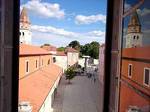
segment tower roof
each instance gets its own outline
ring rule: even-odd
[[[21,12],[20,18],[20,22],[22,22],[29,23],[30,25],[29,17],[28,19],[27,11],[25,7],[24,6]]]
[[[136,11],[131,15],[130,20],[128,26],[141,26],[137,12]]]

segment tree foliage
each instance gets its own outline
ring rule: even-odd
[[[65,48],[67,47],[71,47],[79,51],[80,52],[79,56],[82,57],[83,55],[87,55],[90,56],[95,59],[98,59],[99,55],[99,43],[95,41],[94,41],[90,43],[88,43],[84,45],[80,45],[80,43],[76,40],[73,41],[68,44],[69,45],[65,47],[60,47],[56,49],[59,51],[65,51]],[[47,46],[51,44],[45,44],[43,45],[47,45]]]
[[[58,50],[56,51],[65,51],[65,47],[60,47],[56,49]]]
[[[75,41],[70,42],[68,46],[73,48],[79,51],[80,51],[80,43],[78,41],[74,40]]]
[[[81,46],[81,50],[79,51],[83,54],[81,55],[87,55],[92,57],[93,58],[98,59],[99,55],[99,43],[95,41],[92,42],[87,44],[86,44],[83,46]]]
[[[65,71],[66,81],[67,79],[69,84],[70,82],[70,80],[74,78],[75,74],[74,68],[72,67],[69,68]]]

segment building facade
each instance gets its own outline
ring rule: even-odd
[[[127,29],[126,41],[126,45],[125,48],[122,49],[121,74],[120,79],[121,77],[120,84],[120,91],[119,112],[134,112],[132,111],[141,112],[149,112],[150,110],[150,54],[149,49],[150,51],[150,46],[148,45],[144,45],[143,42],[143,35],[141,31],[142,28],[141,25],[138,15],[136,11],[135,11],[131,14]]]
[[[67,54],[64,51],[57,51],[57,54],[53,56],[53,60],[55,60],[53,61],[57,65],[63,68],[63,72],[67,69]],[[55,62],[54,61],[55,61]]]
[[[76,50],[72,48],[68,47],[68,49],[67,47],[65,51],[67,55],[67,67],[73,66],[77,64],[78,64],[79,56],[79,52]]]
[[[120,95],[120,112],[124,112],[129,110],[131,108],[136,108],[140,110],[138,111],[147,112],[150,108],[150,62],[147,60],[150,60],[150,53],[149,51],[150,47],[138,47],[136,48],[127,48],[123,49],[122,58],[121,76]],[[135,54],[136,52],[136,56]]]
[[[20,17],[20,38],[19,65],[19,100],[18,111],[21,112],[52,112],[53,110],[52,104],[56,93],[58,84],[60,79],[63,72],[62,68],[53,63],[53,55],[56,55],[56,48],[52,46],[51,48],[51,52],[48,51],[39,47],[40,46],[35,46],[31,45],[31,37],[32,37],[30,29],[30,22],[28,17],[26,8],[23,8]]]
[[[20,46],[19,66],[19,108],[18,106],[19,112],[31,112],[32,109],[32,112],[52,112],[53,108],[52,107],[53,102],[56,92],[59,81],[63,72],[63,69],[52,62],[52,55],[47,51],[39,47],[30,45],[22,44]],[[29,103],[30,105],[31,108],[29,108]],[[30,109],[29,110],[29,111],[26,110]]]
[[[105,48],[105,44],[101,44],[103,45],[100,45],[99,52],[99,67],[98,72],[99,76],[98,77],[102,85],[104,82],[104,60]]]
[[[57,48],[54,46],[49,45],[47,46],[43,46],[41,47],[51,53],[53,58],[53,62],[57,65],[63,68],[63,71],[67,69],[68,67],[73,66],[77,64],[79,59],[79,52],[78,51],[74,49],[69,47],[64,50],[66,51],[57,51]]]

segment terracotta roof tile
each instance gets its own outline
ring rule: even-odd
[[[44,46],[40,47],[42,48],[49,51],[56,51],[58,49],[54,46],[50,45],[51,46]]]
[[[62,73],[62,69],[56,65],[52,64],[48,66],[40,69],[40,70],[37,71],[28,75],[28,76],[23,78],[19,80],[19,102],[23,101],[27,101],[30,102],[30,103],[33,107],[33,112],[37,112],[41,107],[44,102],[44,101],[52,87],[53,87],[53,85],[57,79]]]
[[[19,55],[33,55],[46,54],[50,54],[48,51],[43,49],[38,46],[29,45],[25,44],[20,44],[20,48]]]
[[[78,52],[76,49],[69,47],[65,49],[65,52]]]

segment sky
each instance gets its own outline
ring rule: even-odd
[[[32,44],[37,45],[41,45],[47,43],[59,47],[68,45],[70,41],[76,40],[80,42],[80,44],[84,45],[85,44],[94,41],[96,41],[100,43],[104,43],[105,39],[106,14],[106,10],[107,0],[21,0],[20,10],[24,7],[26,7],[31,24],[32,38]]]

